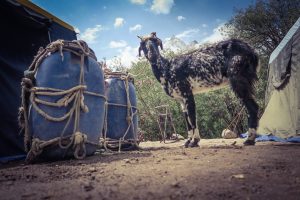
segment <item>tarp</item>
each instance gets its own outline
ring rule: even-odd
[[[263,134],[272,134],[284,138],[300,134],[300,61],[300,17],[271,55],[269,63],[269,69],[268,86],[266,92],[266,99],[267,105],[263,114],[259,122],[258,133]]]
[[[18,109],[21,103],[21,90],[20,83],[23,76],[23,73],[31,63],[38,50],[41,46],[45,47],[49,42],[59,39],[72,40],[76,40],[76,34],[71,26],[65,23],[28,1],[15,1],[7,0],[0,2],[0,23],[1,27],[0,36],[0,100],[0,157],[20,155],[20,154],[24,153],[23,144],[23,137],[20,133],[20,129],[18,125]]]
[[[255,141],[258,142],[265,142],[269,141],[280,142],[285,142],[296,143],[300,143],[300,136],[295,136],[286,138],[282,138],[271,134],[269,135],[257,135]],[[246,138],[248,137],[248,133],[242,133],[244,134],[240,134],[240,138]]]

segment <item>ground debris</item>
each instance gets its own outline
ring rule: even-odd
[[[94,189],[94,186],[90,183],[87,184],[86,183],[83,187],[86,192],[88,192]]]
[[[171,186],[175,188],[180,188],[180,186],[179,182],[176,181],[172,183],[171,182]]]
[[[300,157],[300,145],[279,146],[275,148],[269,143],[259,143],[253,147],[237,149],[233,146],[242,146],[243,139],[225,140],[216,139],[211,140],[201,139],[201,148],[181,148],[181,143],[163,144],[156,142],[147,142],[148,146],[162,145],[169,147],[148,149],[142,153],[138,154],[134,151],[106,155],[91,156],[84,160],[78,161],[73,159],[64,161],[39,163],[24,166],[6,165],[0,168],[0,199],[61,199],[65,200],[82,199],[111,199],[116,200],[131,199],[135,200],[142,199],[217,199],[295,199],[299,199],[300,170],[299,172],[300,159],[295,159]],[[217,148],[213,145],[223,146],[223,148]],[[235,140],[237,141],[236,145],[231,145]]]
[[[232,175],[231,178],[240,179],[244,179],[245,177],[245,175],[243,174],[234,174],[236,175]]]
[[[91,167],[86,171],[92,173],[94,172],[98,172],[97,171],[96,167]]]

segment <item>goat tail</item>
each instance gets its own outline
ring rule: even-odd
[[[227,68],[227,75],[230,81],[232,89],[236,93],[238,97],[243,98],[252,98],[254,95],[255,83],[258,79],[257,75],[259,68],[259,58],[256,52],[246,43],[240,40],[232,39],[227,41],[223,42],[222,46],[221,46],[224,51],[224,55],[230,58]]]
[[[253,64],[255,67],[256,74],[257,73],[259,73],[261,68],[261,64],[258,56],[254,51],[253,58]]]

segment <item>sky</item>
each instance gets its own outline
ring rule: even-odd
[[[91,49],[95,51],[98,60],[105,58],[109,63],[113,64],[112,60],[119,59],[124,66],[129,67],[133,61],[137,60],[139,40],[136,35],[147,35],[152,32],[156,32],[158,37],[165,41],[170,37],[175,36],[187,43],[196,40],[200,43],[205,42],[213,42],[222,39],[219,29],[225,23],[234,15],[236,9],[245,8],[254,3],[256,0],[32,0],[32,2],[39,6],[73,26],[78,34],[77,37],[87,42]]]

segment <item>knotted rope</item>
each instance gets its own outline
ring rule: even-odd
[[[131,127],[134,133],[135,129],[133,121],[134,116],[137,115],[138,110],[137,107],[132,105],[130,100],[129,83],[134,81],[133,77],[134,76],[128,73],[126,74],[119,72],[111,72],[107,74],[105,74],[105,78],[107,79],[112,78],[117,78],[123,81],[124,86],[126,94],[126,104],[109,103],[109,102],[106,103],[105,124],[104,135],[103,140],[100,141],[103,145],[106,150],[108,149],[106,148],[114,149],[118,148],[118,151],[121,152],[122,143],[123,144],[128,144],[132,146],[138,146],[136,138],[132,139],[125,139],[125,138],[128,134],[130,130]],[[128,125],[127,128],[122,137],[121,137],[117,140],[109,138],[107,138],[107,116],[108,106],[112,106],[123,107],[127,108],[127,113],[126,120]]]
[[[31,161],[40,154],[42,153],[44,148],[51,145],[59,145],[60,148],[65,149],[70,148],[73,144],[74,153],[74,157],[78,159],[83,159],[86,155],[86,149],[85,144],[87,143],[95,145],[98,145],[98,143],[89,142],[86,134],[80,132],[79,127],[81,110],[86,113],[89,112],[88,106],[84,102],[84,94],[100,97],[106,99],[104,95],[87,91],[86,92],[87,87],[84,84],[84,60],[87,55],[95,59],[96,59],[94,55],[90,50],[85,42],[81,41],[74,41],[70,42],[59,40],[50,44],[44,49],[40,49],[37,56],[35,57],[33,62],[25,73],[25,77],[22,81],[22,107],[20,110],[21,117],[18,118],[22,119],[21,123],[25,130],[25,147],[27,151],[31,136],[28,123],[28,98],[34,110],[46,119],[50,121],[57,122],[67,121],[65,126],[59,137],[46,141],[41,140],[37,138],[33,138],[30,150],[28,153],[27,160]],[[44,87],[35,87],[33,83],[34,77],[42,61],[48,56],[59,50],[62,60],[64,59],[63,50],[68,51],[80,57],[80,76],[78,85],[66,90]],[[39,104],[54,107],[66,107],[71,105],[70,110],[62,116],[58,117],[51,116],[40,108]],[[46,101],[38,98],[39,95],[48,96],[63,96],[55,102]],[[64,136],[66,130],[73,118],[74,118],[73,134],[68,136]]]

